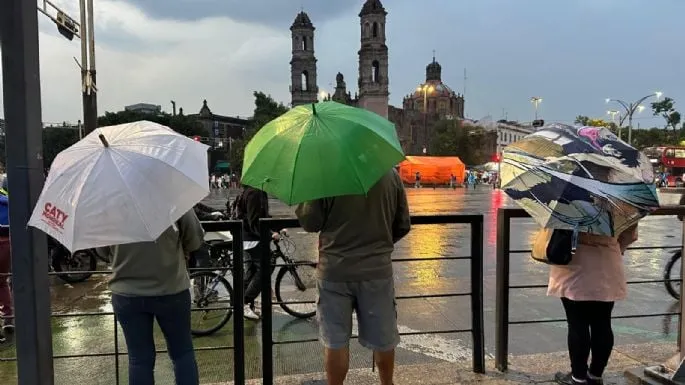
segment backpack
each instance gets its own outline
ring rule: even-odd
[[[552,265],[568,265],[571,261],[576,248],[577,238],[577,231],[572,230],[552,229],[542,228],[535,236],[531,253],[531,257],[537,261]]]

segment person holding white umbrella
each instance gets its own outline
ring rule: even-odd
[[[55,160],[29,224],[42,230],[72,251],[93,248],[112,261],[112,275],[109,282],[114,312],[123,329],[129,353],[129,384],[154,385],[155,345],[153,335],[153,324],[156,319],[164,335],[176,377],[176,385],[198,385],[199,379],[190,330],[190,283],[186,267],[186,257],[202,245],[204,235],[200,222],[191,208],[209,193],[207,166],[207,146],[180,135],[168,128],[151,122],[143,121],[100,128],[58,155]]]

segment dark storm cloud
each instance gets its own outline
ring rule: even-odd
[[[290,25],[299,11],[303,8],[313,19],[315,24],[323,22],[353,8],[361,8],[362,2],[358,0],[125,0],[147,13],[149,17],[182,20],[197,20],[210,17],[223,16],[236,20],[256,23],[279,28]]]

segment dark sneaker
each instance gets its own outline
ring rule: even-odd
[[[556,382],[561,385],[587,385],[588,381],[584,379],[580,380],[574,379],[571,373],[564,373],[558,372],[555,376],[555,382]]]
[[[587,381],[588,385],[603,385],[603,379],[600,377],[592,377],[588,375]]]

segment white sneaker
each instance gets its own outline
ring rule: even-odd
[[[255,312],[249,305],[245,305],[244,308],[244,318],[252,320],[259,320],[260,318],[261,317],[257,314]]]

